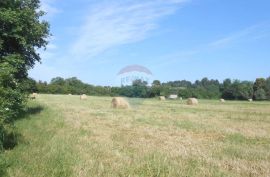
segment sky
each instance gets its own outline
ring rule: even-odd
[[[140,65],[152,72],[151,78],[164,82],[176,80],[186,80],[193,81],[206,77],[222,81],[227,78],[245,80],[254,80],[259,77],[270,77],[270,0],[72,0],[68,1],[60,0],[41,0],[41,9],[48,13],[42,18],[49,22],[52,35],[49,39],[49,43],[45,51],[39,50],[42,60],[42,64],[37,64],[28,74],[35,79],[49,82],[54,77],[60,76],[64,78],[76,77],[84,82],[95,85],[111,86],[120,84],[116,79],[120,70],[130,65]]]

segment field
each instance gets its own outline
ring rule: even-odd
[[[180,101],[159,101],[155,99],[131,99],[132,109],[128,110],[115,110],[110,107],[111,97],[88,97],[88,100],[80,100],[79,96],[55,95],[40,95],[37,99],[29,102],[29,115],[17,121],[16,125],[21,135],[19,143],[14,149],[5,152],[4,157],[8,165],[6,176],[17,177],[63,177],[70,176],[79,177],[102,176],[150,176],[154,177],[177,176],[263,176],[270,176],[270,102],[245,102],[233,101],[222,103],[216,101],[200,100],[199,106],[189,106]]]

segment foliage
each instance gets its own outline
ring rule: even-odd
[[[150,87],[147,83],[141,80],[135,80],[131,86],[113,87],[109,87],[95,86],[86,84],[74,77],[66,79],[59,77],[55,77],[57,78],[53,78],[49,84],[41,81],[37,82],[35,87],[32,88],[37,88],[38,92],[43,93],[62,94],[66,94],[70,93],[75,94],[83,94],[102,96],[122,96],[131,97],[148,98],[160,96],[168,96],[171,94],[176,94],[180,97],[184,98],[195,97],[201,99],[216,99],[223,98],[229,100],[246,100],[254,97],[255,93],[255,99],[259,100],[270,99],[270,78],[266,79],[263,83],[260,78],[256,83],[249,81],[241,81],[237,80],[225,79],[222,84],[217,80],[210,80],[207,78],[203,78],[202,80],[198,80],[193,83],[185,80],[181,81],[177,81],[162,83],[158,80],[154,80]],[[259,91],[253,89],[260,88]]]
[[[257,100],[266,100],[266,94],[264,89],[261,88],[257,90],[254,92],[254,99]]]
[[[260,89],[264,89],[265,91],[266,87],[266,80],[263,78],[257,78],[255,82],[253,87],[254,91],[256,91]]]
[[[265,88],[267,99],[270,100],[270,78],[269,76],[266,80],[266,87],[265,85],[266,89]]]
[[[36,85],[34,80],[27,79],[27,70],[34,66],[35,62],[42,60],[36,51],[39,48],[45,47],[47,43],[46,39],[49,35],[49,27],[48,22],[40,21],[40,17],[45,14],[39,10],[39,0],[4,0],[0,2],[0,69],[1,67],[0,76],[0,148],[11,148],[16,143],[14,139],[15,135],[13,121],[20,115],[23,110],[26,99],[28,93],[35,90],[34,86]]]
[[[245,100],[249,99],[253,97],[253,83],[248,81],[242,81],[236,80],[232,82],[230,79],[225,79],[221,88],[222,96],[222,98],[230,100]]]
[[[152,86],[161,86],[161,82],[159,80],[155,80],[152,82]]]

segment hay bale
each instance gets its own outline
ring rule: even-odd
[[[81,96],[80,94],[80,99],[83,100],[87,100],[87,95],[83,94]]]
[[[253,99],[248,99],[249,102],[253,102]]]
[[[32,94],[28,97],[33,100],[34,99],[36,99],[36,96]]]
[[[36,99],[38,95],[37,93],[33,93],[28,97],[31,99]]]
[[[130,108],[130,105],[129,104],[124,98],[120,97],[114,97],[112,100],[111,104],[112,108],[115,108],[126,109]]]
[[[220,102],[225,102],[225,100],[224,99],[220,99]]]
[[[73,94],[68,94],[70,96]]]
[[[159,100],[161,101],[165,101],[166,100],[165,96],[159,96]]]
[[[188,98],[187,103],[189,105],[198,105],[198,100],[195,98]]]

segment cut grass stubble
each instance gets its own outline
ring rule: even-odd
[[[86,100],[81,101],[78,96],[40,95],[38,99],[30,102],[29,106],[34,108],[41,106],[43,110],[24,119],[17,121],[16,125],[24,138],[15,149],[6,152],[4,156],[9,166],[6,175],[17,177],[40,176],[77,176],[81,177],[96,176],[229,176],[269,176],[270,156],[270,120],[269,103],[225,102],[201,100],[198,106],[187,106],[183,101],[162,101],[151,99],[144,100],[129,110],[117,110],[110,107],[111,97],[90,97]]]

